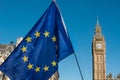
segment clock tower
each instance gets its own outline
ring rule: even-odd
[[[93,69],[93,80],[106,80],[106,44],[104,38],[104,36],[102,34],[101,27],[100,27],[98,19],[97,20],[96,29],[95,30],[95,34],[93,38],[92,47],[92,55]]]

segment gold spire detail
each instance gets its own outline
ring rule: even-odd
[[[97,19],[96,28],[96,33],[101,33],[101,28],[99,22],[98,17],[97,15]]]

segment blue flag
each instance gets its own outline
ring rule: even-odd
[[[33,27],[28,34],[27,34],[19,45],[20,46],[16,47],[9,57],[6,60],[0,67],[0,70],[4,73],[12,80],[48,80],[58,69],[58,62],[70,55],[70,54],[74,52],[73,48],[70,41],[67,31],[63,22],[63,20],[60,12],[55,2],[53,0],[52,2],[48,8],[42,16],[38,21]]]

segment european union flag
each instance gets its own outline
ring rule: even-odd
[[[0,70],[6,74],[11,80],[48,80],[58,69],[58,62],[65,58],[69,55],[74,52],[73,48],[70,41],[68,34],[60,12],[55,2],[53,0],[52,2],[48,8],[42,16],[30,31],[19,45],[11,54],[6,60],[0,67]]]

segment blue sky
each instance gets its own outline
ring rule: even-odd
[[[114,74],[112,75],[116,77],[117,73],[120,73],[120,46],[120,35],[119,37],[120,31],[120,0],[57,0],[57,3],[61,12],[67,27],[71,40],[81,68],[85,80],[92,80],[92,40],[94,35],[97,15],[102,29],[102,34],[104,35],[106,42],[106,74],[110,73],[110,72]],[[12,41],[16,42],[16,38],[20,37],[24,37],[42,15],[47,8],[51,2],[53,0],[0,0],[0,44],[7,44],[11,41]],[[59,64],[60,80],[81,80],[76,62],[73,54],[65,59],[61,62]]]

